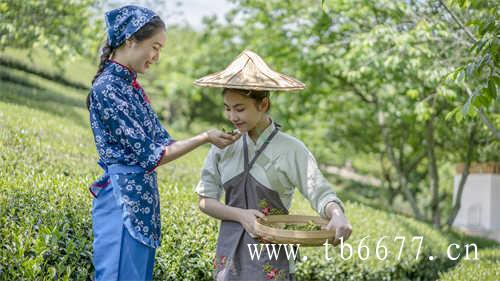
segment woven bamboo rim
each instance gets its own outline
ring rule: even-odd
[[[193,84],[203,87],[226,88],[267,91],[297,91],[305,88],[305,84],[298,80],[292,77],[275,71],[269,67],[259,55],[249,50],[244,50],[240,55],[223,70],[212,74],[207,75],[198,79]]]
[[[272,243],[281,244],[300,244],[300,246],[310,247],[317,246],[323,246],[327,240],[331,243],[333,242],[335,235],[335,230],[330,231],[328,230],[310,231],[290,230],[283,229],[270,226],[270,224],[304,224],[311,221],[318,225],[327,225],[329,221],[320,217],[314,216],[292,215],[272,215],[257,219],[255,224],[256,234],[261,238]]]

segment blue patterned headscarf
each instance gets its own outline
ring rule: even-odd
[[[106,24],[107,24],[108,40],[109,45],[113,48],[120,46],[124,41],[128,39],[136,32],[157,15],[149,9],[142,7],[132,5],[128,5],[106,12],[105,16]]]

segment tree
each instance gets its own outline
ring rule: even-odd
[[[60,64],[68,56],[72,56],[77,54],[95,56],[96,45],[102,35],[102,20],[95,18],[90,8],[96,0],[64,1],[66,0],[44,1],[36,1],[30,0],[24,1],[0,0],[0,51],[8,47],[13,48],[28,49],[32,50],[35,47],[40,46],[50,51],[55,57]]]
[[[459,0],[452,0],[451,3],[465,9],[468,13],[460,16],[449,8],[444,1],[439,0],[439,2],[446,12],[452,19],[462,32],[457,33],[459,40],[468,41],[470,46],[466,62],[458,67],[450,74],[450,78],[466,90],[466,101],[464,105],[456,108],[450,112],[449,116],[455,115],[459,115],[458,120],[461,120],[463,115],[474,115],[479,114],[483,122],[491,132],[496,139],[500,141],[500,131],[498,127],[500,123],[500,118],[496,114],[495,121],[491,121],[486,112],[491,109],[498,95],[498,89],[500,86],[500,73],[498,67],[500,52],[500,13],[498,9],[498,3],[495,1],[481,0],[473,0],[469,1]],[[464,24],[461,18],[465,18],[468,21]]]
[[[273,116],[284,123],[286,128],[303,140],[326,160],[340,149],[346,149],[361,154],[381,154],[381,163],[390,163],[390,169],[376,172],[384,174],[388,182],[397,183],[391,192],[403,195],[416,217],[422,219],[426,217],[424,209],[430,210],[434,225],[439,228],[441,224],[440,204],[444,197],[440,188],[439,166],[451,154],[455,155],[465,150],[462,140],[467,138],[467,130],[455,130],[443,116],[460,104],[455,98],[463,92],[456,84],[442,80],[447,74],[466,62],[469,43],[456,39],[456,32],[449,23],[450,18],[443,15],[439,4],[423,1],[323,1],[323,11],[316,1],[248,1],[234,1],[237,7],[230,13],[229,18],[238,18],[230,24],[207,26],[208,44],[204,43],[206,63],[216,62],[211,52],[216,52],[217,65],[221,59],[227,63],[244,48],[253,49],[276,69],[305,81],[308,89],[300,93],[275,95],[272,99],[275,104]]]

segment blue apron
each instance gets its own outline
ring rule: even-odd
[[[157,184],[157,175],[155,171],[147,172],[139,165],[129,165],[113,164],[108,167],[99,160],[99,164],[104,170],[104,175],[91,186],[90,191],[97,199],[101,192],[109,186],[113,186],[113,193],[117,199],[117,203],[121,206],[123,223],[129,231],[130,235],[140,242],[147,246],[154,248],[158,248],[160,244],[161,227],[159,201],[159,196]]]
[[[134,206],[144,210],[145,206],[140,207],[136,204],[131,206],[127,203],[127,199],[136,189],[128,190],[131,184],[135,189],[140,180],[143,184],[144,190],[143,194],[147,192],[154,193],[156,192],[147,188],[156,188],[156,173],[146,173],[142,167],[114,164],[106,167],[100,163],[105,171],[104,176],[91,186],[91,191],[96,197],[93,201],[92,215],[93,223],[94,241],[93,246],[94,252],[93,261],[95,269],[95,280],[152,280],[152,275],[156,248],[140,241],[146,238],[139,230],[140,226],[133,227]],[[152,185],[144,184],[144,177],[153,177]]]

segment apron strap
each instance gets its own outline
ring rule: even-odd
[[[244,151],[244,172],[249,171],[249,161],[248,148],[247,144],[246,133],[243,137]]]
[[[256,161],[258,157],[265,149],[273,138],[278,132],[280,127],[279,125],[273,122],[272,124],[276,127],[274,129],[272,132],[264,142],[262,146],[256,151],[255,155],[251,161],[252,162],[248,163],[249,158],[248,153],[248,147],[247,145],[246,134],[243,139],[244,145],[244,157],[245,171],[247,171],[248,172]]]

